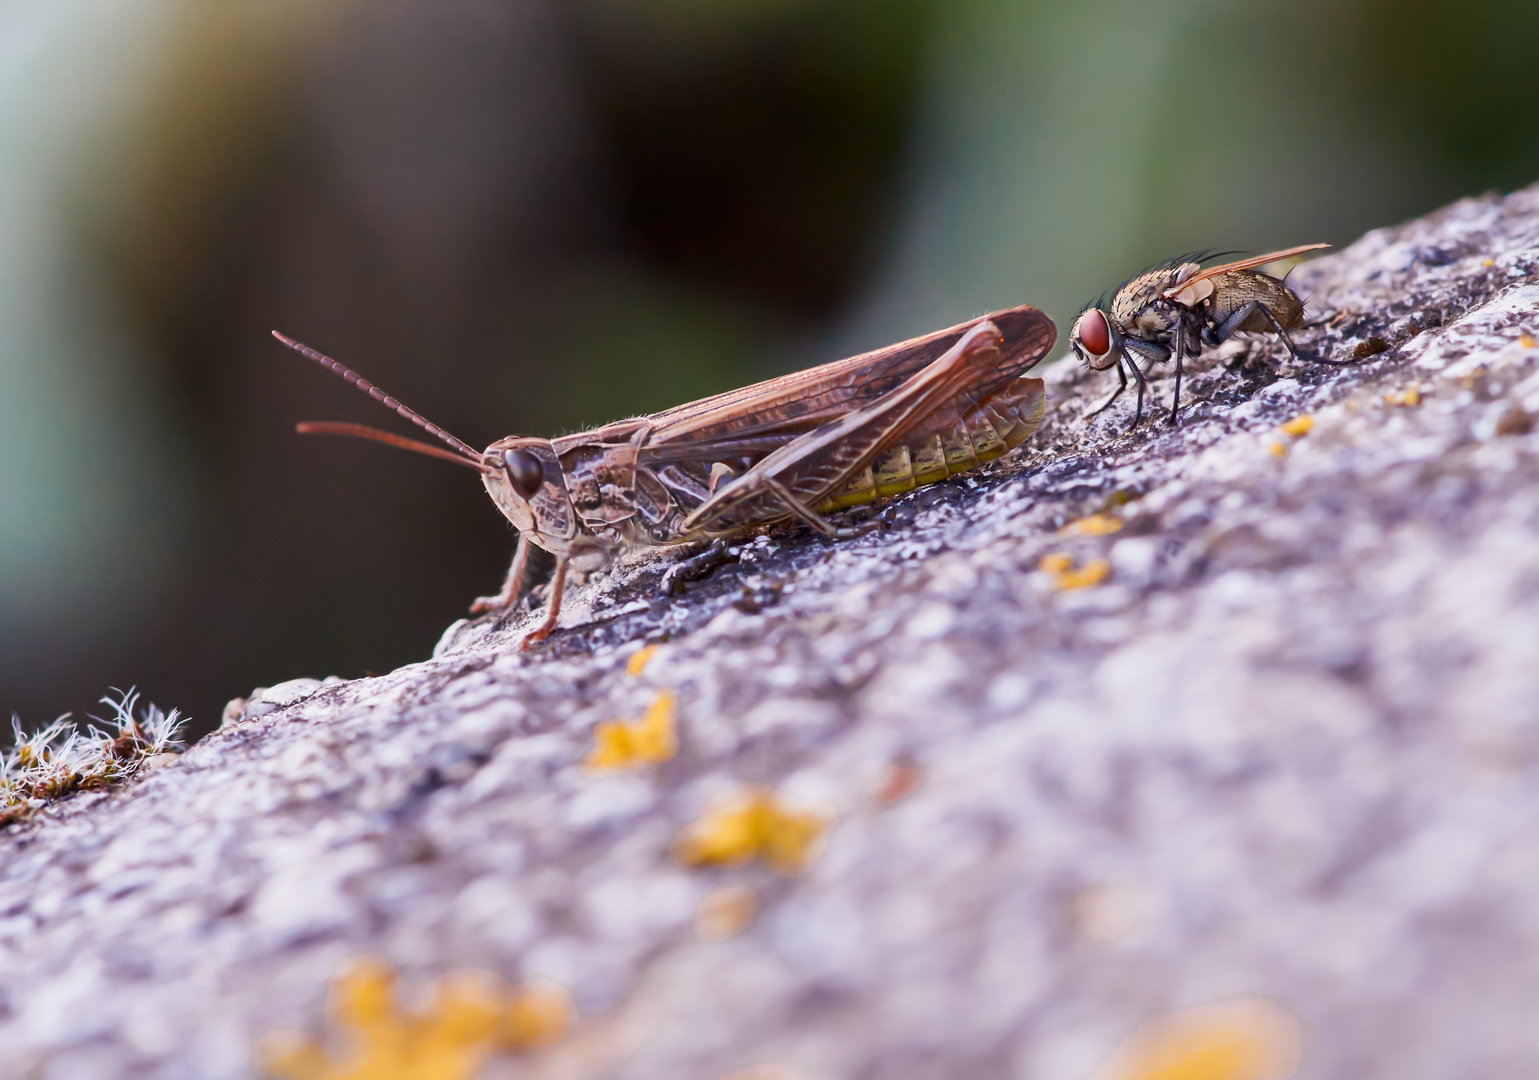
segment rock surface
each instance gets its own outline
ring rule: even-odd
[[[1131,400],[1090,423],[1079,418],[1112,384],[1065,363],[1047,374],[1053,410],[1039,435],[1004,463],[890,502],[881,532],[836,544],[790,529],[740,546],[740,560],[666,598],[655,587],[674,555],[636,559],[577,588],[558,636],[526,655],[513,647],[530,616],[455,625],[432,660],[352,683],[293,681],[232,709],[223,729],[122,791],[77,797],[0,836],[0,1077],[247,1077],[253,1040],[271,1028],[315,1029],[338,962],[378,952],[419,983],[464,966],[569,986],[582,1020],[561,1046],[494,1075],[703,1079],[770,1064],[789,1076],[1087,1080],[1127,1034],[1164,1010],[1255,994],[1281,1004],[1303,1025],[1304,1076],[1350,1080],[1535,1076],[1539,1059],[1539,434],[1539,187],[1463,202],[1304,266],[1291,277],[1317,325],[1297,335],[1301,348],[1340,360],[1376,336],[1391,348],[1348,368],[1290,363],[1272,338],[1231,342],[1199,359],[1180,428],[1156,421],[1129,432]],[[763,784],[835,816],[821,856],[800,875],[680,865],[672,842],[714,796],[743,781]],[[678,756],[640,773],[598,777],[582,768],[600,721],[639,716],[662,688],[678,692]],[[724,886],[757,893],[757,918],[726,940],[701,940],[696,907]],[[1056,552],[1111,567],[1101,584],[1065,591],[1040,560]],[[1122,520],[1116,532],[1062,528],[1097,512]],[[626,663],[645,641],[663,644],[639,676]],[[1281,428],[1309,413],[1307,434]]]

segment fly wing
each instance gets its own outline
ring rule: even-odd
[[[1176,295],[1189,289],[1198,283],[1223,273],[1246,269],[1292,257],[1306,252],[1330,247],[1328,243],[1316,243],[1282,250],[1238,261],[1205,268],[1166,290],[1162,295],[1167,299],[1174,299]]]
[[[985,399],[1023,372],[1019,355],[1012,355],[1000,330],[988,319],[974,324],[947,352],[881,397],[789,442],[763,459],[693,512],[684,524],[685,531],[730,529],[789,516],[783,503],[768,490],[772,480],[810,507],[819,505],[828,495],[937,412],[963,398]]]
[[[786,375],[649,416],[652,427],[639,459],[644,463],[675,461],[716,461],[739,457],[758,459],[797,437],[882,398],[952,349],[964,334],[983,320],[975,320],[857,356]],[[1002,339],[1000,372],[977,386],[979,396],[997,391],[1045,357],[1056,340],[1056,328],[1046,315],[1032,306],[1020,306],[985,316],[998,330]]]

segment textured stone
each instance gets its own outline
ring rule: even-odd
[[[739,545],[738,561],[668,598],[655,587],[675,555],[641,555],[575,589],[559,634],[527,655],[514,648],[532,614],[451,626],[432,659],[363,681],[287,683],[232,705],[224,728],[116,793],[66,801],[0,836],[0,1077],[225,1079],[247,1075],[251,1042],[268,1029],[318,1027],[328,976],[348,957],[379,952],[419,983],[458,967],[490,967],[511,981],[552,978],[572,989],[582,1019],[565,1044],[502,1075],[708,1078],[767,1064],[801,1077],[1000,1077],[1085,1080],[1141,1022],[1181,1006],[1252,996],[1279,1001],[1304,1024],[1306,1076],[1357,1080],[1533,1076],[1539,1069],[1539,841],[1539,436],[1507,417],[1539,409],[1539,189],[1463,202],[1304,266],[1289,279],[1309,300],[1300,347],[1342,360],[1374,336],[1392,347],[1348,368],[1291,363],[1272,339],[1233,341],[1198,361],[1182,426],[1128,428],[1131,400],[1090,423],[1080,418],[1112,382],[1065,364],[1047,374],[1053,407],[1040,434],[1006,462],[887,503],[878,533],[834,544],[792,529]],[[763,784],[836,817],[820,859],[795,878],[752,865],[688,870],[673,857],[674,837],[714,798],[742,783]],[[649,772],[598,777],[581,769],[600,721],[641,716],[661,687],[678,692],[678,756]],[[696,908],[724,888],[753,889],[752,922],[722,940],[699,940]],[[1039,564],[1052,552],[1111,563],[1105,584],[1062,592]],[[1107,536],[1057,530],[1101,511],[1126,522]],[[638,676],[625,663],[645,641],[663,644]],[[1315,420],[1305,435],[1280,430],[1305,412]]]

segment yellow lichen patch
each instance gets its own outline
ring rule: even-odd
[[[725,940],[741,932],[753,921],[758,909],[758,896],[749,888],[739,885],[731,885],[714,890],[705,896],[697,906],[694,923],[697,936],[702,940],[710,942]]]
[[[1296,1074],[1300,1063],[1300,1034],[1298,1020],[1276,1004],[1263,999],[1249,999],[1175,1012],[1147,1024],[1123,1044],[1105,1068],[1096,1074],[1095,1080],[1286,1080]]]
[[[1529,334],[1525,333],[1520,336],[1520,344],[1522,348],[1529,349],[1539,348],[1539,341]]]
[[[1286,434],[1295,438],[1302,438],[1310,433],[1315,425],[1315,421],[1312,415],[1306,413],[1296,417],[1281,425],[1281,430]]]
[[[575,1011],[570,995],[565,988],[553,983],[533,983],[523,986],[506,1008],[501,1030],[504,1043],[512,1049],[536,1049],[550,1046],[561,1039],[571,1024]]]
[[[753,785],[742,785],[709,804],[698,820],[680,832],[673,847],[676,858],[688,865],[736,865],[758,859],[780,873],[796,873],[815,857],[817,845],[829,823],[825,815],[796,807],[777,794]]]
[[[1269,447],[1269,452],[1275,457],[1280,459],[1286,457],[1288,450],[1287,445],[1281,442],[1273,442]]]
[[[1114,534],[1122,529],[1125,522],[1111,514],[1096,513],[1070,523],[1059,530],[1061,534],[1073,534],[1097,537],[1102,537]]]
[[[613,771],[634,769],[663,763],[673,758],[678,750],[675,719],[677,696],[672,690],[660,690],[641,718],[634,721],[617,720],[599,723],[595,733],[595,744],[584,764],[585,768],[596,771]]]
[[[1039,569],[1051,578],[1056,589],[1060,591],[1069,591],[1096,586],[1102,583],[1110,576],[1111,566],[1105,558],[1093,558],[1078,569],[1074,568],[1072,556],[1064,551],[1045,555],[1039,563]]]
[[[1421,390],[1419,384],[1413,384],[1404,391],[1385,395],[1383,400],[1388,404],[1398,406],[1415,407],[1421,403]]]
[[[454,972],[436,981],[428,1006],[419,1013],[402,1012],[396,998],[395,968],[378,957],[363,958],[333,982],[330,998],[332,1037],[320,1040],[281,1031],[266,1036],[257,1047],[257,1065],[267,1075],[284,1080],[471,1080],[492,1054],[543,1047],[561,1038],[570,1024],[574,1009],[565,990],[548,984],[511,987],[492,973],[471,971]]]
[[[1039,570],[1051,576],[1055,576],[1069,572],[1073,566],[1073,556],[1066,552],[1056,552],[1043,556],[1039,564]]]
[[[1482,266],[1486,268],[1492,267],[1496,264],[1494,259],[1487,259],[1482,262]]]
[[[643,647],[631,655],[627,662],[626,669],[628,674],[632,676],[640,676],[645,668],[658,652],[660,646],[652,644]]]

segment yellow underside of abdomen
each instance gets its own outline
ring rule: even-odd
[[[1042,379],[1022,377],[981,405],[976,406],[955,423],[942,430],[920,428],[911,437],[886,452],[816,509],[822,514],[872,502],[877,499],[915,489],[970,470],[999,457],[1023,443],[1038,427],[1046,408],[1045,388]]]

